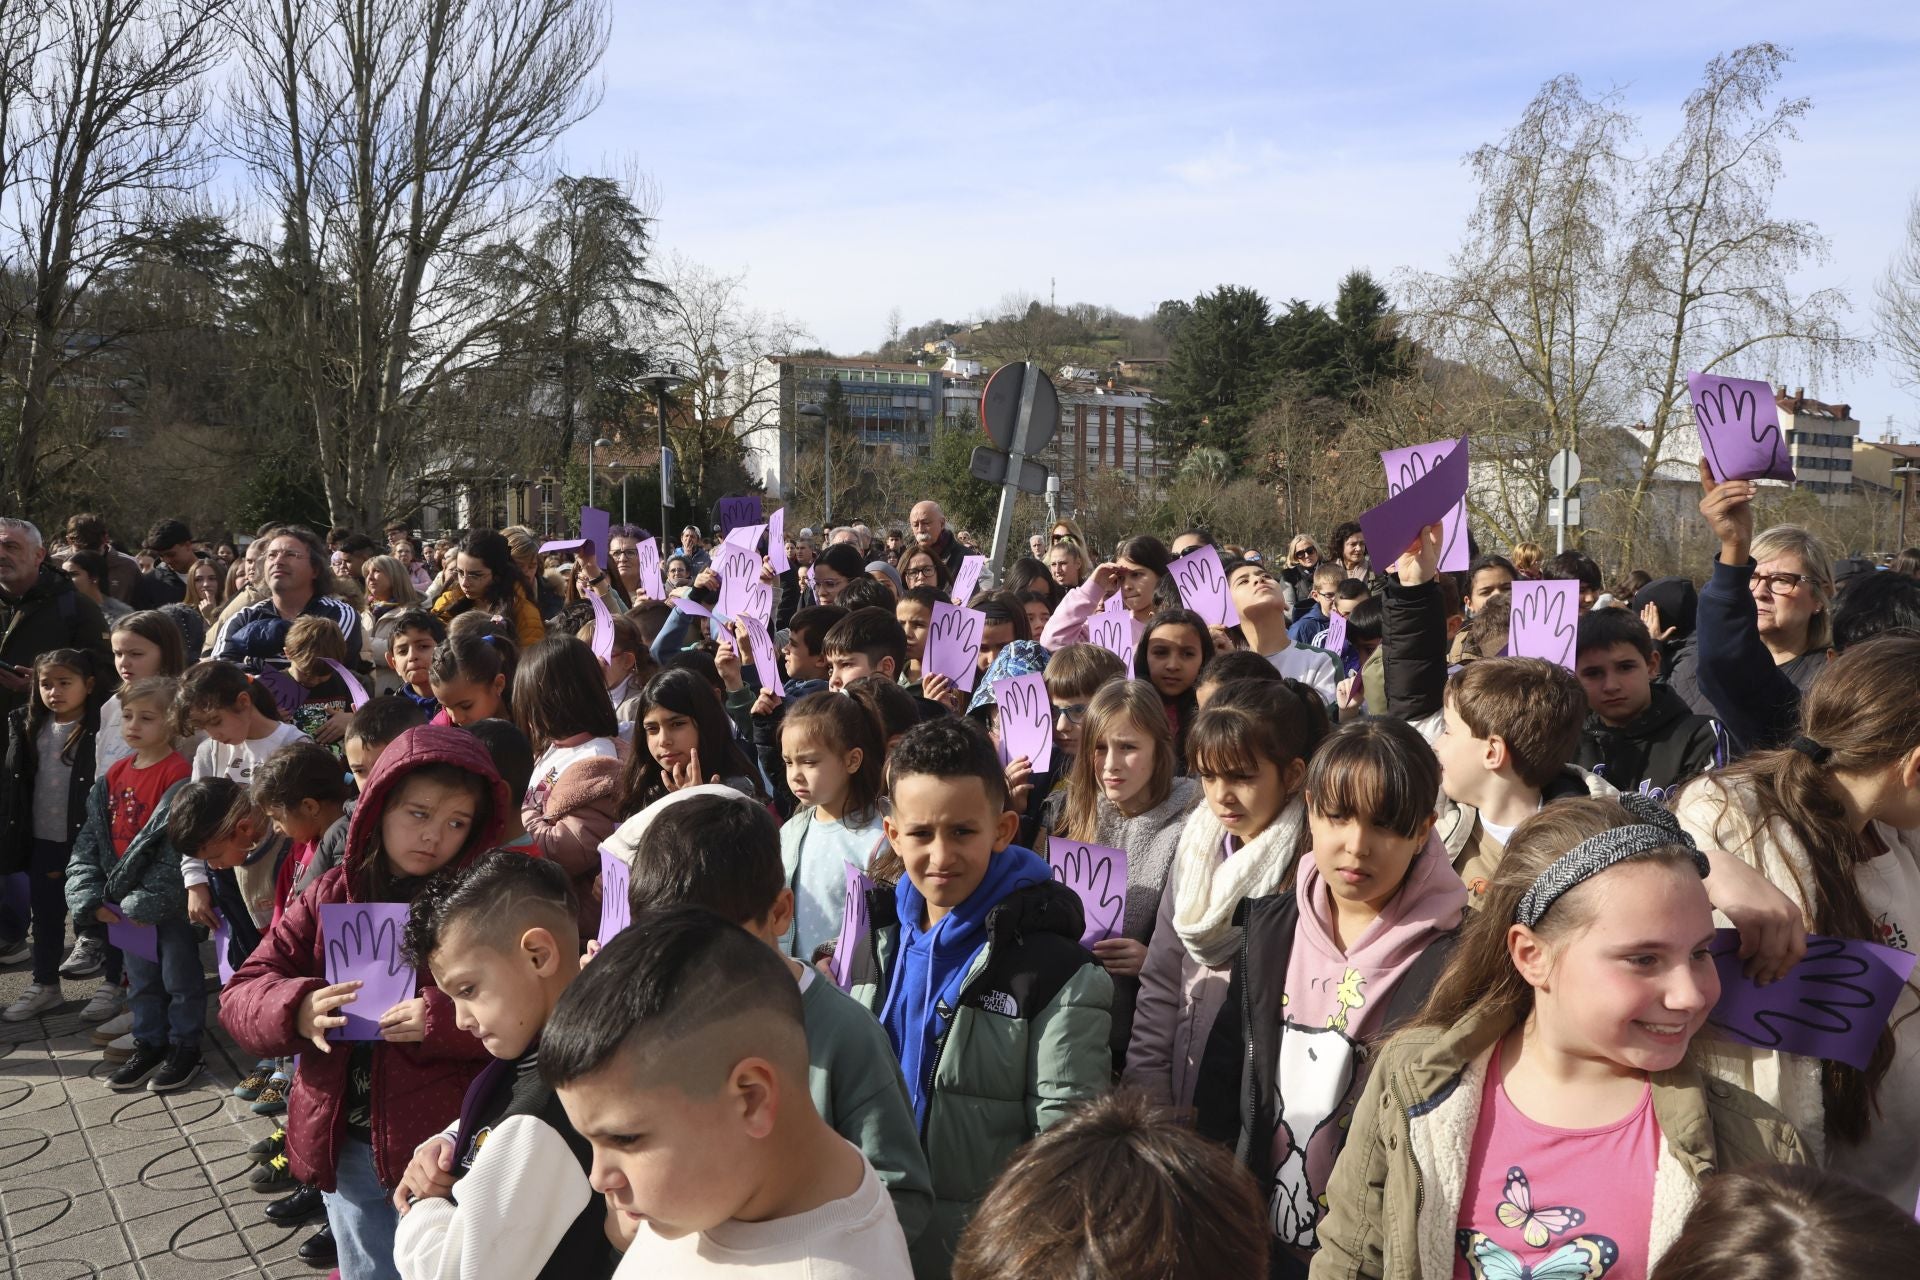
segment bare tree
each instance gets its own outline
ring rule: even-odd
[[[1878,333],[1903,385],[1910,387],[1920,386],[1920,195],[1916,195],[1909,203],[1904,242],[1876,286]]]
[[[275,208],[274,233],[253,249],[278,280],[286,303],[280,351],[303,386],[331,513],[337,522],[371,526],[382,517],[395,475],[427,446],[428,408],[440,388],[498,358],[500,338],[536,304],[529,295],[480,287],[477,265],[484,248],[516,234],[541,189],[539,164],[558,136],[598,101],[590,77],[604,51],[609,23],[605,0],[239,0],[231,31],[242,52],[225,144],[252,172]]]
[[[12,510],[31,513],[46,482],[80,455],[71,444],[59,449],[65,460],[50,473],[47,431],[56,411],[52,393],[63,373],[112,347],[113,334],[87,331],[86,299],[97,281],[126,262],[138,231],[191,189],[204,159],[196,131],[206,109],[200,80],[217,55],[218,20],[228,0],[57,0],[50,4],[0,0],[0,192],[9,252],[1,354],[8,368],[19,368],[17,420],[6,464],[5,500]],[[5,349],[20,341],[26,344],[24,359]]]

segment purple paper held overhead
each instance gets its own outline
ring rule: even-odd
[[[611,518],[607,511],[591,507],[582,507],[579,513],[581,540],[589,545],[596,565],[604,571],[609,565],[608,547]]]
[[[735,545],[757,553],[760,539],[766,533],[768,525],[761,523],[736,526],[727,532],[723,540],[725,544]]]
[[[600,594],[596,591],[589,589],[587,595],[594,621],[593,639],[590,646],[595,658],[603,664],[611,661],[614,651],[615,637],[612,617]]]
[[[1348,626],[1348,617],[1336,608],[1329,618],[1321,640],[1321,648],[1337,656],[1343,653],[1346,645]]]
[[[1709,1018],[1727,1036],[1757,1047],[1843,1062],[1865,1071],[1916,962],[1914,954],[1872,942],[1808,935],[1806,956],[1782,980],[1760,988],[1743,975],[1736,929],[1718,929],[1712,948],[1722,993]]]
[[[1050,769],[1053,746],[1052,709],[1043,674],[1037,672],[1001,680],[994,687],[1003,753],[1009,762],[1025,756],[1036,774]]]
[[[978,660],[985,623],[985,615],[973,609],[937,602],[932,606],[923,657],[924,671],[947,676],[963,692],[972,691],[978,674]]]
[[[951,601],[956,605],[965,606],[972,598],[986,563],[986,557],[978,555],[969,555],[964,558],[955,578],[951,594]]]
[[[721,579],[720,593],[712,613],[729,621],[751,607],[753,591],[761,570],[761,559],[754,551],[728,542],[716,550],[711,566]]]
[[[1056,879],[1074,891],[1081,901],[1085,918],[1081,945],[1089,947],[1097,942],[1120,936],[1123,927],[1127,890],[1128,855],[1124,850],[1087,843],[1053,839],[1049,847],[1049,859]]]
[[[117,918],[117,922],[107,925],[107,940],[109,944],[125,953],[134,955],[153,963],[158,963],[157,928],[131,921],[117,904],[109,902],[103,905]]]
[[[649,598],[655,600],[664,599],[666,595],[662,573],[659,543],[654,537],[642,540],[637,549],[637,565],[638,587]]]
[[[771,565],[775,572],[784,574],[792,568],[791,563],[785,548],[785,536],[784,529],[786,508],[782,507],[771,514],[768,525],[768,555]]]
[[[845,898],[842,927],[836,941],[830,966],[835,984],[843,991],[851,989],[854,973],[854,964],[859,948],[865,945],[870,930],[867,894],[873,887],[873,881],[852,863],[845,863]]]
[[[1450,511],[1465,499],[1469,475],[1469,449],[1464,435],[1425,474],[1362,515],[1358,518],[1374,564],[1388,566],[1413,547],[1425,527],[1444,523]]]
[[[348,1019],[345,1026],[332,1030],[327,1038],[337,1041],[368,1041],[380,1039],[379,1020],[391,1007],[414,998],[418,990],[418,974],[402,955],[401,942],[410,910],[407,903],[322,903],[319,907],[327,983],[363,982],[355,1000],[338,1010]]]
[[[1232,626],[1238,624],[1239,617],[1231,599],[1230,591],[1218,552],[1213,546],[1202,546],[1171,562],[1169,570],[1184,606],[1198,614],[1210,626]]]
[[[1544,659],[1571,670],[1575,669],[1580,608],[1579,582],[1570,580],[1516,582],[1511,589],[1511,616],[1506,653],[1511,656]]]
[[[1123,612],[1097,614],[1087,623],[1087,642],[1111,652],[1120,658],[1127,672],[1133,672],[1134,653],[1146,626]]]
[[[1389,497],[1395,496],[1424,476],[1451,452],[1457,441],[1447,440],[1383,451],[1381,457],[1386,474]],[[1444,520],[1444,540],[1438,570],[1445,572],[1465,572],[1469,566],[1466,508],[1464,499],[1449,511]]]
[[[722,537],[735,527],[761,522],[762,500],[756,495],[722,498],[717,505],[716,515]]]
[[[690,596],[675,597],[673,602],[675,609],[690,615],[705,618],[713,618],[713,611]]]
[[[776,696],[785,697],[785,691],[779,656],[766,623],[758,617],[746,615],[739,620],[746,631],[750,654],[760,685]]]
[[[603,947],[631,923],[631,910],[629,897],[630,869],[626,862],[603,845],[599,850],[601,873],[600,923],[596,941]]]
[[[1772,479],[1791,482],[1796,475],[1780,426],[1778,406],[1770,382],[1689,372],[1687,381],[1702,449],[1716,481]]]

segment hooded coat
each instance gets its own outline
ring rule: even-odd
[[[457,873],[497,842],[511,799],[486,750],[472,735],[450,727],[422,726],[404,733],[384,751],[350,820],[345,863],[326,872],[289,906],[228,984],[221,995],[221,1023],[246,1051],[262,1057],[301,1056],[286,1115],[287,1155],[295,1179],[328,1192],[336,1188],[336,1170],[346,1132],[346,1102],[353,1045],[340,1043],[323,1053],[297,1031],[297,1011],[305,996],[327,984],[319,905],[365,901],[359,879],[391,792],[414,770],[430,764],[450,764],[481,777],[488,790],[491,807],[458,854],[437,875]],[[456,1026],[453,1006],[422,966],[417,976],[426,1007],[424,1039],[413,1043],[371,1043],[371,1129],[375,1170],[383,1186],[396,1187],[418,1145],[439,1132],[458,1115],[467,1087],[490,1057],[480,1040]]]
[[[1717,720],[1694,712],[1677,691],[1655,683],[1648,708],[1624,726],[1613,727],[1591,712],[1583,727],[1573,763],[1624,792],[1639,792],[1662,799],[1693,777],[1728,763],[1730,746]]]

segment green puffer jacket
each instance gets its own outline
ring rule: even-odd
[[[959,1236],[979,1200],[1019,1146],[1108,1089],[1111,1080],[1110,1013],[1113,985],[1105,971],[1080,945],[1084,914],[1074,892],[1052,881],[1016,890],[987,915],[988,942],[970,962],[958,1007],[936,1052],[927,1116],[920,1136],[933,1177],[933,1219],[911,1250],[916,1280],[939,1280],[947,1275]],[[881,888],[868,895],[873,933],[855,967],[852,996],[878,1017],[894,972],[900,929],[893,890]]]
[[[97,909],[105,902],[115,902],[130,920],[144,924],[187,920],[187,895],[181,871],[181,859],[166,835],[172,803],[186,779],[168,789],[123,856],[115,858],[112,845],[108,784],[104,775],[94,784],[87,801],[88,818],[70,853],[64,888],[68,905],[76,920],[92,920]]]

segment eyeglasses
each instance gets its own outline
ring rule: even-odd
[[[1751,580],[1754,585],[1764,584],[1773,596],[1782,596],[1792,594],[1806,579],[1806,575],[1788,572],[1779,572],[1765,575],[1757,575]]]
[[[1054,706],[1055,713],[1065,717],[1070,723],[1078,724],[1083,722],[1089,710],[1089,705],[1081,703],[1059,703]]]
[[[1318,557],[1318,548],[1308,547],[1295,550],[1292,553],[1292,558],[1297,560],[1312,557]]]

